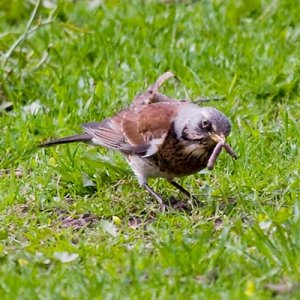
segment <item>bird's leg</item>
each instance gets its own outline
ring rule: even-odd
[[[184,188],[176,182],[172,180],[173,181],[169,181],[169,183],[175,187],[184,194],[188,197],[194,199],[192,200],[198,201],[198,199],[194,196],[193,196]]]
[[[160,195],[155,192],[148,184],[144,183],[142,186],[157,200],[160,206],[160,207],[164,209],[165,207],[165,205]]]

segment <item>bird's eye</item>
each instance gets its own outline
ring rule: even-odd
[[[200,127],[204,129],[208,129],[208,131],[211,127],[211,122],[207,120],[203,120],[200,125]]]

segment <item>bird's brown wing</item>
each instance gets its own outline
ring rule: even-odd
[[[83,126],[86,132],[92,136],[93,136],[92,142],[100,145],[127,153],[131,153],[149,156],[157,152],[160,146],[163,142],[169,131],[174,118],[177,114],[178,108],[180,104],[179,102],[164,102],[162,103],[155,103],[147,105],[141,105],[137,107],[123,110],[115,116],[100,123],[88,123]]]

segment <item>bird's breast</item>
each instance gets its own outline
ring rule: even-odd
[[[179,141],[175,138],[169,136],[156,154],[148,158],[151,162],[153,164],[162,172],[170,173],[174,175],[174,177],[180,176],[184,176],[193,174],[203,169],[207,166],[208,160],[213,151],[214,145],[204,145],[195,143],[191,143],[187,141]]]

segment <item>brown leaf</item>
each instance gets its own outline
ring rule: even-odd
[[[79,229],[87,227],[92,225],[95,224],[96,221],[99,220],[99,217],[91,214],[89,213],[87,213],[82,215],[73,217],[64,215],[63,214],[61,218],[62,227],[65,228],[69,228],[71,227],[75,229]]]
[[[128,226],[133,229],[137,229],[139,227],[143,225],[143,223],[141,219],[136,217],[131,217],[128,222]]]

